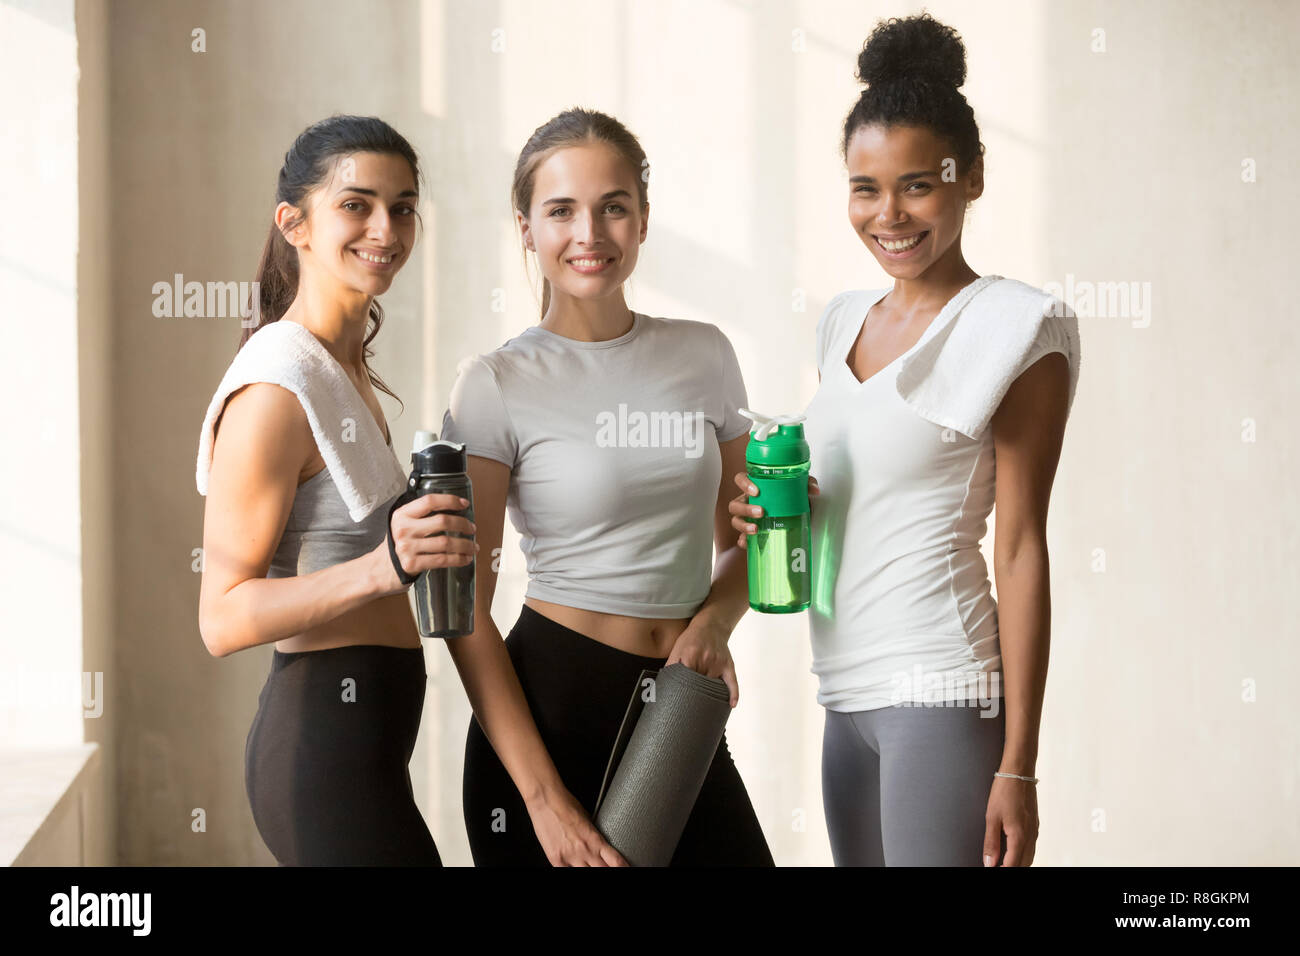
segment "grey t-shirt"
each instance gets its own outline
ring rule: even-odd
[[[496,460],[512,468],[506,507],[520,537],[529,576],[527,596],[576,608],[644,618],[692,617],[709,594],[712,572],[714,511],[720,491],[721,463],[718,444],[746,434],[751,423],[737,411],[747,404],[746,390],[732,344],[715,325],[691,320],[658,318],[635,312],[631,330],[616,339],[585,343],[533,326],[490,353],[468,357],[460,364],[440,437],[466,444],[468,454]]]

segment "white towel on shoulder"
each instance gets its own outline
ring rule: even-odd
[[[217,420],[230,393],[253,382],[270,382],[295,392],[306,412],[319,451],[354,523],[359,522],[405,489],[406,475],[364,400],[340,364],[308,329],[297,322],[280,320],[261,327],[236,354],[212,398],[204,420],[198,452],[196,480],[199,493],[206,496]]]
[[[977,439],[988,425],[1012,382],[1027,368],[1027,362],[1042,350],[1045,341],[1065,352],[1069,366],[1069,406],[1073,403],[1079,374],[1080,352],[1077,317],[1060,299],[1019,281],[989,274],[971,283],[946,304],[899,370],[896,386],[901,397],[923,418]]]

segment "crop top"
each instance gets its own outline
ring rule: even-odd
[[[361,556],[373,550],[386,538],[388,510],[393,499],[379,506],[360,522],[354,522],[340,493],[326,468],[299,485],[281,538],[267,574],[268,579],[308,574]],[[392,454],[391,435],[385,447]]]
[[[494,351],[462,360],[443,422],[442,439],[466,443],[468,454],[501,462],[511,469],[507,499],[509,517],[520,537],[528,574],[527,596],[571,607],[635,617],[680,619],[695,615],[711,589],[715,512],[721,481],[720,443],[748,434],[750,421],[739,414],[748,397],[731,341],[712,323],[634,314],[632,329],[613,340],[581,342],[532,325]]]

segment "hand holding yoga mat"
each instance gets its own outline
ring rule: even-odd
[[[721,740],[731,710],[729,689],[723,680],[702,675],[679,662],[655,672],[642,671],[614,747],[596,807],[595,826],[632,866],[669,866]]]

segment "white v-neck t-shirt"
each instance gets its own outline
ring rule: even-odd
[[[995,498],[995,465],[992,427],[977,440],[924,419],[901,399],[895,383],[901,364],[941,326],[937,316],[913,347],[862,383],[848,365],[849,354],[870,309],[889,289],[844,291],[829,303],[817,325],[817,353],[821,384],[806,410],[805,433],[811,449],[811,471],[821,487],[813,511],[813,599],[810,614],[813,668],[819,679],[818,703],[834,711],[850,712],[874,709],[906,701],[969,701],[1003,696],[997,610],[980,545]],[[1046,323],[1020,371],[1051,351],[1067,352],[1068,343],[1059,329]]]

